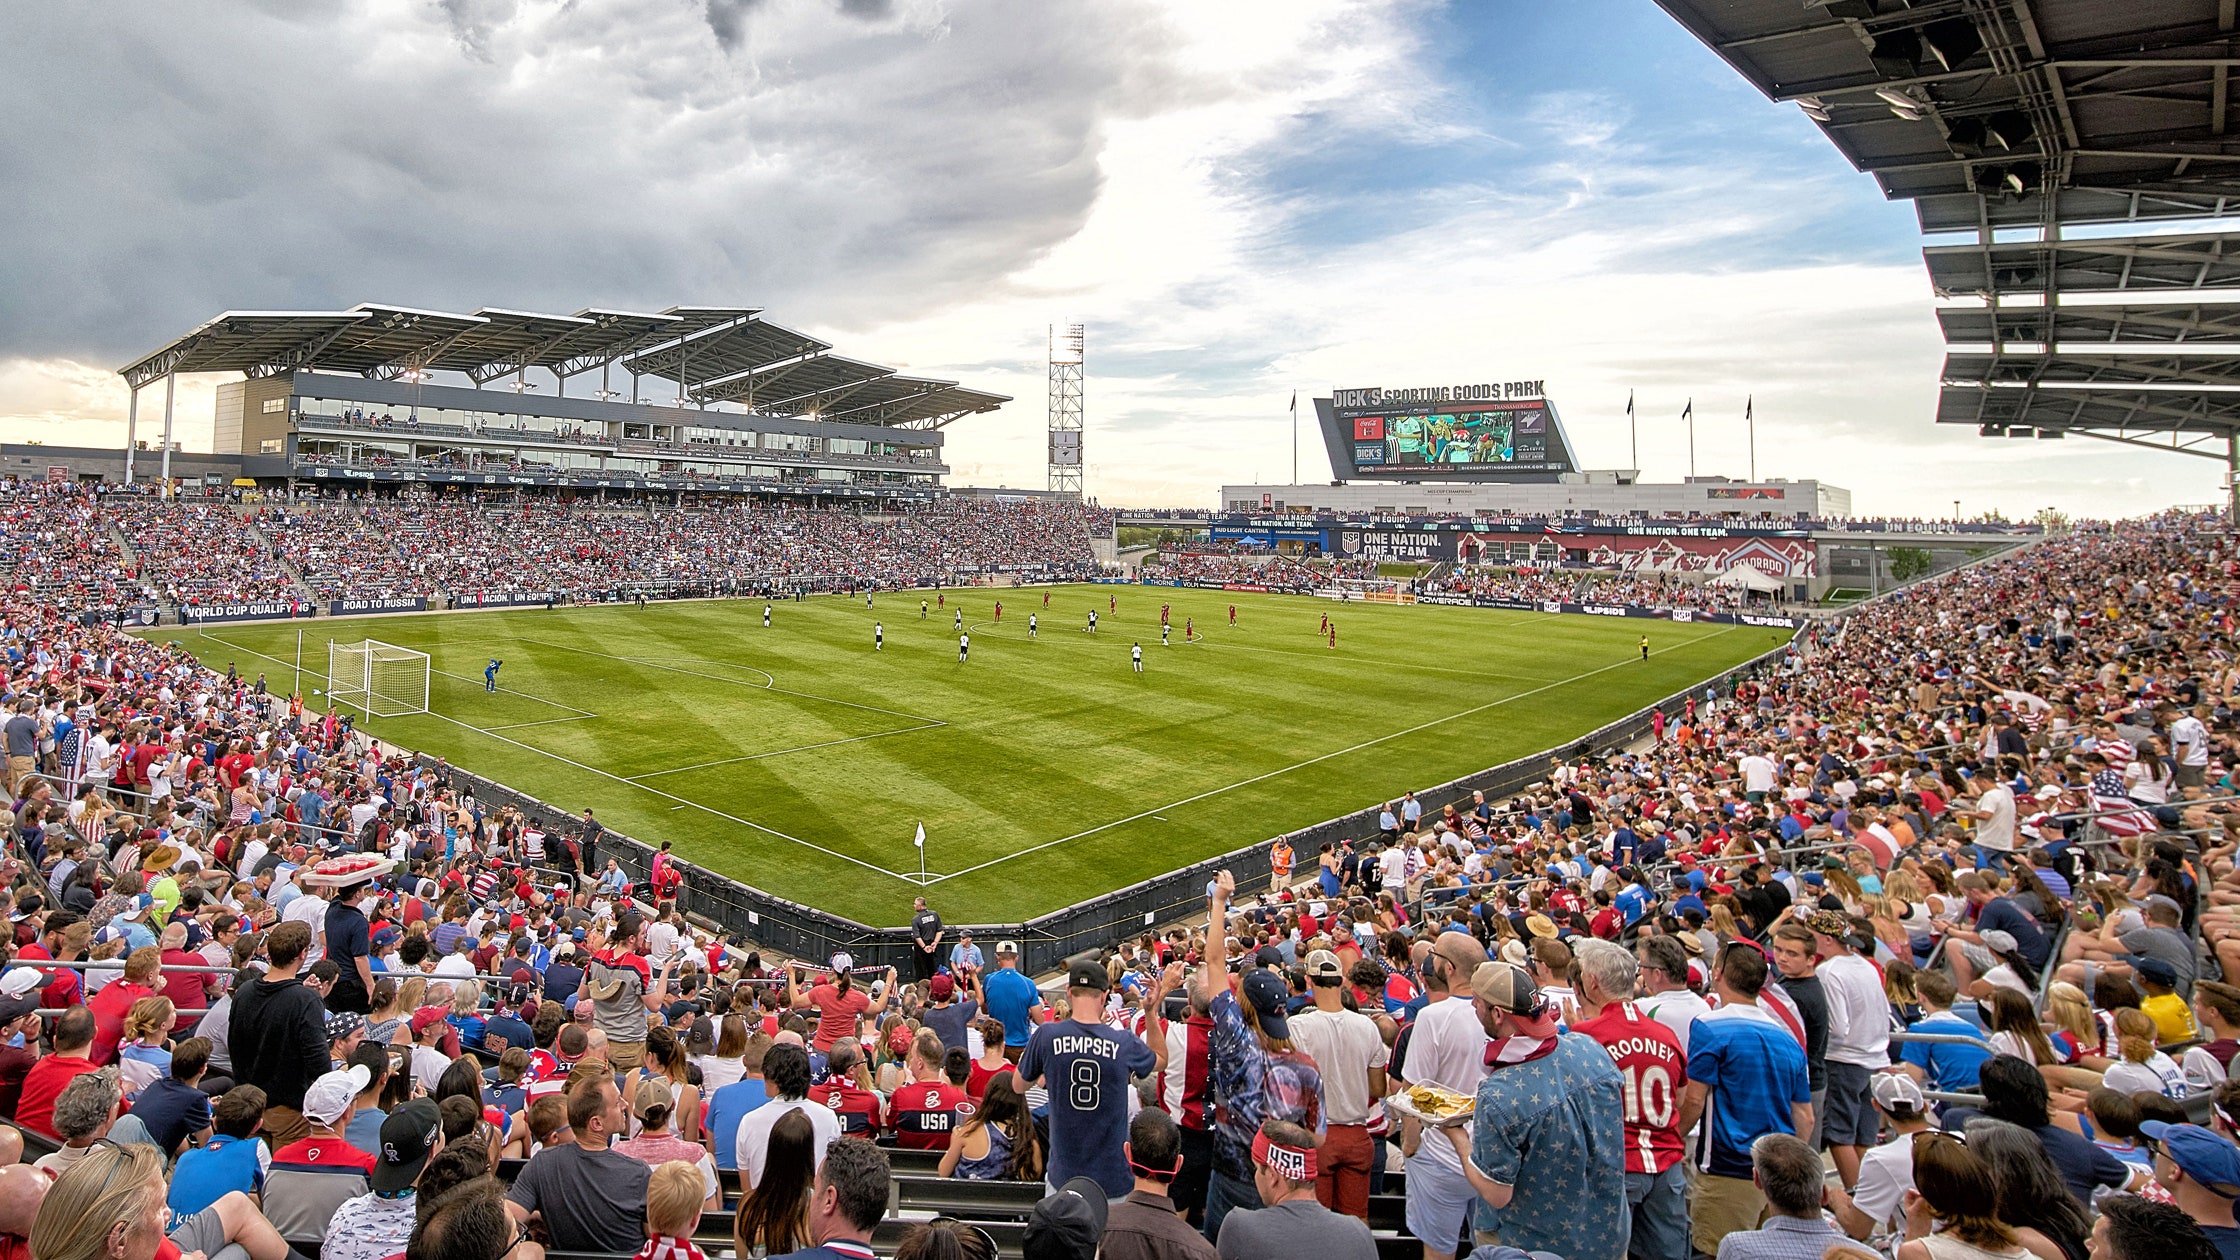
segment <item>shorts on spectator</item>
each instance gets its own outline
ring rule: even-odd
[[[213,1205],[185,1219],[169,1232],[168,1237],[183,1253],[201,1252],[210,1260],[247,1260],[248,1253],[244,1248],[228,1242],[222,1217],[217,1206]]]
[[[1695,1190],[1691,1229],[1695,1250],[1710,1255],[1717,1255],[1720,1241],[1728,1234],[1756,1229],[1765,1212],[1765,1199],[1752,1180],[1699,1173],[1694,1176]]]
[[[2182,789],[2202,786],[2205,780],[2205,766],[2189,766],[2180,764],[2176,767],[2174,773],[2174,782],[2177,787]]]
[[[1819,1126],[1824,1146],[1849,1146],[1870,1147],[1876,1145],[1879,1133],[1879,1119],[1870,1102],[1872,1070],[1860,1065],[1830,1060],[1826,1063],[1827,1083],[1825,1110]]]
[[[1631,1237],[1627,1253],[1642,1260],[1688,1260],[1691,1252],[1689,1201],[1685,1161],[1677,1162],[1660,1174],[1628,1172],[1625,1177],[1628,1203],[1632,1210]]]
[[[1986,972],[1999,965],[1999,960],[1982,945],[1971,942],[1958,942],[1964,957],[1979,978]]]
[[[1458,1246],[1479,1197],[1459,1169],[1451,1169],[1427,1159],[1409,1159],[1406,1169],[1405,1194],[1405,1222],[1410,1234],[1435,1251],[1452,1253]]]

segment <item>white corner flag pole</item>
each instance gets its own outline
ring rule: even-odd
[[[920,855],[921,872],[920,879],[921,887],[926,883],[925,847],[926,835],[922,821],[917,825],[914,844]]]

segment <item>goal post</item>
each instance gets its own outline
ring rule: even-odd
[[[329,642],[328,678],[331,706],[356,708],[369,717],[395,717],[429,712],[430,657],[426,653],[368,638],[356,643]]]

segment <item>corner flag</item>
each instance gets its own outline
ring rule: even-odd
[[[1680,418],[1684,420],[1692,420],[1692,396],[1687,403]]]
[[[916,847],[922,850],[925,844],[926,834],[922,822],[917,825],[915,839],[914,843]]]
[[[1626,407],[1626,414],[1630,420],[1635,416],[1635,407],[1634,392],[1629,390],[1628,401]]]

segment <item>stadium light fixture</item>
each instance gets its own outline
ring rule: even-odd
[[[1926,116],[1927,106],[1899,89],[1884,87],[1876,90],[1876,96],[1887,104],[1895,115],[1908,121],[1917,121]]]
[[[1797,102],[1801,111],[1807,116],[1817,122],[1826,123],[1832,119],[1825,103],[1817,97],[1801,97]]]

